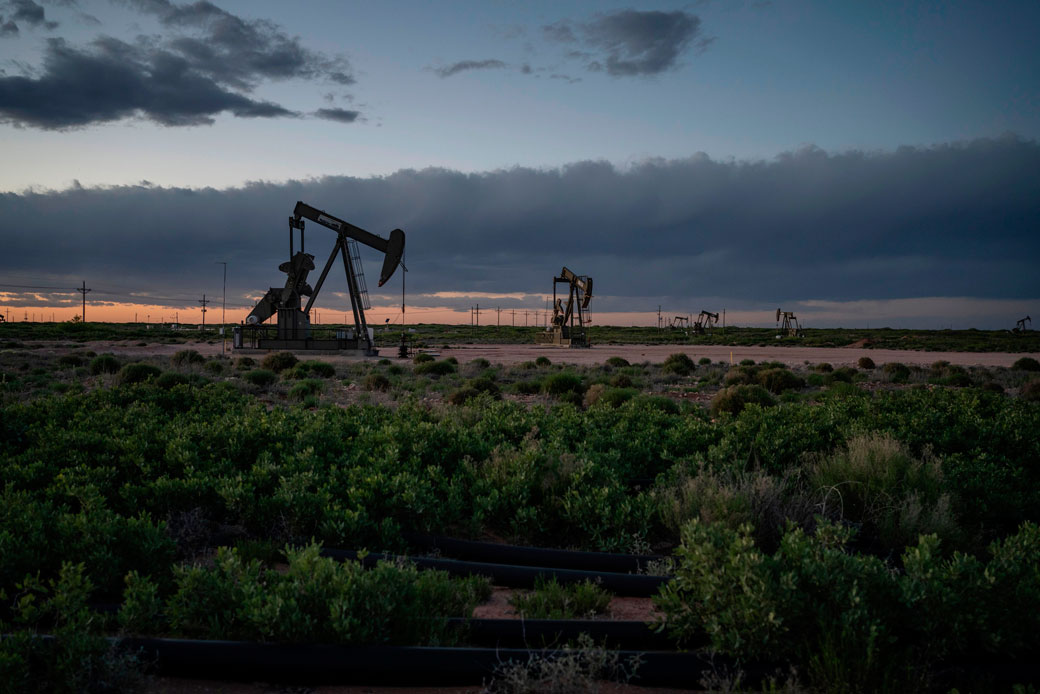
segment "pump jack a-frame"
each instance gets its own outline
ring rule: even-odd
[[[402,262],[405,239],[404,231],[397,229],[391,231],[387,240],[323,211],[298,201],[289,220],[289,260],[278,267],[288,275],[283,288],[272,287],[249,314],[243,326],[235,326],[233,346],[237,349],[252,348],[260,349],[356,351],[367,356],[377,355],[371,332],[365,319],[364,311],[371,308],[357,244],[361,243],[385,254],[378,286],[383,286]],[[317,338],[311,335],[310,311],[338,254],[342,258],[354,320],[354,330],[341,331],[333,338]],[[336,242],[314,288],[307,283],[308,272],[315,269],[314,256],[304,251],[304,218],[316,222],[336,232]],[[261,331],[261,324],[277,313],[277,328],[274,338]],[[294,253],[293,230],[300,231],[300,251]],[[309,297],[305,306],[301,306],[303,296]]]
[[[578,276],[564,266],[559,277],[554,277],[553,290],[554,294],[552,324],[546,331],[537,333],[535,343],[580,348],[590,347],[586,328],[591,322],[591,315],[588,310],[589,304],[592,297],[592,279],[587,276]],[[566,306],[557,294],[557,284],[567,284],[569,289]]]

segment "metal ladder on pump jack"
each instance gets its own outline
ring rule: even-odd
[[[350,259],[354,272],[359,294],[359,299],[362,305],[365,310],[371,310],[371,305],[359,252],[359,245],[354,239],[348,238],[347,241]]]

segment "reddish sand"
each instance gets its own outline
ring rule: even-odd
[[[860,357],[867,356],[879,365],[888,362],[901,362],[905,364],[928,365],[940,360],[967,366],[1009,366],[1024,355],[1040,359],[1040,353],[1024,354],[965,352],[935,352],[877,349],[866,349],[859,347],[829,348],[770,346],[761,347],[661,345],[595,345],[589,349],[571,349],[530,344],[488,345],[453,345],[446,349],[424,349],[443,358],[454,356],[460,363],[483,357],[492,363],[508,365],[533,360],[544,355],[554,362],[588,365],[601,363],[613,356],[620,356],[633,363],[647,362],[661,363],[672,353],[684,352],[696,360],[707,356],[712,362],[749,359],[760,361],[778,361],[791,365],[827,362],[833,365],[855,365]],[[222,346],[218,343],[154,344],[139,345],[127,342],[93,342],[84,346],[99,353],[106,352],[135,357],[170,355],[182,349],[194,349],[207,356],[220,355]],[[333,363],[355,361],[359,358],[323,353],[314,357]],[[386,347],[381,350],[383,356],[396,360],[396,348]],[[67,347],[43,347],[44,352],[66,353]],[[228,355],[235,356],[229,349]]]

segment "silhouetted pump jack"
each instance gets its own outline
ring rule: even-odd
[[[282,288],[272,287],[248,315],[244,326],[236,327],[234,346],[240,349],[245,347],[245,337],[250,337],[248,346],[259,349],[318,350],[358,350],[369,356],[377,355],[371,332],[365,319],[364,311],[371,308],[357,244],[361,243],[385,254],[378,286],[383,286],[402,262],[406,234],[400,229],[394,229],[385,239],[302,202],[297,202],[293,214],[289,219],[289,245],[290,259],[278,268],[288,276]],[[355,325],[353,331],[342,331],[333,339],[318,339],[311,336],[310,311],[338,255],[342,258]],[[305,218],[316,222],[336,232],[336,240],[331,253],[314,287],[307,283],[309,272],[315,269],[314,256],[305,252],[304,245]],[[277,314],[276,337],[260,336],[260,324]],[[300,251],[294,253],[293,230],[300,232]],[[305,305],[302,297],[308,297]]]

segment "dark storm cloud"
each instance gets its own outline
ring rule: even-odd
[[[701,20],[697,16],[681,11],[672,12],[624,10],[601,16],[590,22],[578,23],[566,21],[544,26],[543,31],[547,38],[565,44],[581,44],[584,50],[572,50],[567,53],[569,57],[582,60],[589,71],[604,71],[613,76],[652,76],[676,68],[680,57],[693,45],[701,51],[714,39],[701,37]]]
[[[316,110],[314,115],[319,118],[336,121],[344,123],[352,123],[356,121],[360,114],[358,111],[339,108],[324,108]]]
[[[197,73],[183,57],[166,51],[147,49],[107,37],[96,40],[89,51],[76,50],[61,39],[50,39],[45,53],[42,76],[35,78],[17,76],[0,78],[0,120],[41,129],[62,129],[122,119],[137,114],[167,126],[210,124],[216,114],[226,111],[241,117],[272,117],[294,115],[277,104],[256,101],[224,88],[215,81]]]
[[[184,190],[142,186],[0,195],[0,236],[6,241],[0,258],[0,277],[64,277],[67,283],[117,284],[166,296],[217,291],[212,260],[229,261],[229,305],[285,280],[276,268],[287,253],[285,218],[300,199],[382,236],[397,226],[407,231],[408,292],[457,291],[544,294],[562,265],[595,278],[600,310],[647,310],[647,297],[701,301],[696,297],[722,297],[768,308],[806,299],[840,301],[932,296],[1019,299],[1040,297],[1035,261],[1040,253],[1040,144],[1010,137],[878,154],[854,153],[828,154],[812,147],[763,162],[715,161],[704,155],[647,162],[622,171],[604,162],[582,162],[550,171],[521,168],[473,174],[441,169],[407,170],[376,178],[331,177],[278,184],[258,183],[231,190]],[[310,224],[306,248],[324,261],[332,246],[331,232]],[[371,272],[379,265],[373,252],[362,251]],[[343,291],[340,282],[327,291]]]
[[[48,29],[52,29],[58,27],[57,23],[46,20],[44,7],[30,0],[10,0],[7,4],[9,8],[13,10],[12,19],[16,22],[23,22],[35,27],[43,26]]]
[[[4,17],[0,16],[0,37],[7,37],[16,36],[20,33],[17,24],[11,20],[4,21]]]
[[[224,111],[240,117],[282,117],[298,115],[277,104],[252,99],[247,95],[259,84],[272,80],[303,79],[349,84],[354,82],[350,66],[344,58],[332,58],[303,48],[298,37],[290,37],[274,24],[261,20],[247,21],[204,1],[181,6],[163,0],[134,0],[126,4],[157,16],[162,24],[174,31],[193,30],[195,34],[184,33],[157,39],[140,38],[133,44],[102,35],[85,48],[74,47],[59,39],[48,41],[40,74],[0,77],[0,121],[43,129],[64,129],[138,116],[169,126],[212,124],[215,116]]]
[[[484,60],[465,60],[454,63],[448,66],[432,69],[439,77],[444,78],[450,77],[464,71],[491,69],[501,69],[507,66],[503,61],[495,59],[488,59]]]

